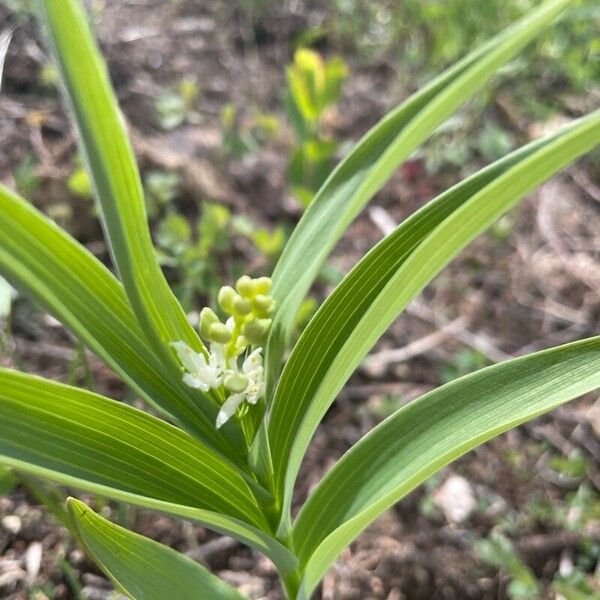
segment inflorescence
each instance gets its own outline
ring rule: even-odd
[[[272,281],[267,276],[253,279],[245,275],[238,279],[234,288],[227,286],[221,288],[218,295],[218,305],[229,317],[224,324],[213,310],[205,307],[200,314],[199,329],[202,338],[209,343],[208,355],[195,351],[182,341],[171,343],[185,371],[182,379],[186,385],[204,392],[211,390],[224,390],[224,399],[216,419],[216,427],[219,428],[237,412],[240,417],[264,395],[264,371],[262,363],[262,347],[271,324],[271,319],[276,303],[270,295]]]

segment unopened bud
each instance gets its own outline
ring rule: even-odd
[[[209,333],[209,328],[214,324],[220,323],[218,316],[209,308],[207,307],[202,309],[199,320],[199,327],[201,335],[204,339],[209,340],[211,339]]]
[[[227,390],[233,393],[241,393],[247,388],[249,381],[247,377],[240,373],[234,373],[227,375],[224,379],[223,384]]]
[[[252,297],[254,293],[254,285],[252,279],[246,275],[242,275],[237,281],[235,286],[237,291],[241,296],[248,297]]]
[[[259,294],[253,299],[252,303],[253,311],[258,317],[265,318],[271,315],[273,311],[275,302],[270,296]]]
[[[257,294],[263,294],[267,295],[271,291],[272,287],[272,281],[270,277],[263,276],[253,280],[254,289]]]
[[[222,310],[231,315],[233,311],[233,305],[235,298],[239,296],[232,287],[228,286],[222,286],[219,291],[217,300],[219,305]]]
[[[233,314],[237,316],[244,316],[249,314],[252,310],[252,306],[248,300],[238,295],[233,302]]]
[[[227,326],[221,323],[214,323],[209,326],[208,330],[208,334],[207,338],[211,341],[219,343],[224,344],[228,343],[231,339],[231,332]]]
[[[244,335],[251,344],[256,345],[260,344],[263,342],[271,324],[271,319],[258,319],[242,325],[242,331]]]

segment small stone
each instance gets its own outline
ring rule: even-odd
[[[476,500],[470,483],[463,477],[456,475],[452,475],[439,487],[433,495],[433,499],[436,503],[440,507],[446,518],[451,523],[461,523],[468,519],[476,507]]]
[[[40,571],[43,549],[42,543],[38,542],[34,542],[29,545],[25,554],[25,566],[28,576],[29,583],[33,583],[37,577]]]
[[[1,523],[4,529],[13,534],[17,534],[21,531],[22,523],[20,517],[13,515],[9,515],[2,518]]]

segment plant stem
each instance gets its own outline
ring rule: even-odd
[[[298,594],[301,577],[300,573],[298,569],[296,570],[280,575],[286,597],[289,600],[297,600]]]

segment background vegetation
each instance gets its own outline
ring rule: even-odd
[[[149,215],[162,263],[187,311],[214,301],[216,289],[243,273],[269,273],[292,226],[344,149],[388,110],[448,64],[535,4],[532,0],[360,1],[311,2],[154,0],[91,2],[95,25],[143,168]],[[498,439],[443,472],[375,524],[345,554],[324,581],[323,598],[599,598],[600,516],[600,402],[593,395]],[[597,153],[548,184],[474,244],[413,304],[351,381],[321,429],[303,470],[301,496],[314,484],[331,462],[374,423],[427,389],[482,366],[537,349],[596,333],[600,320],[600,173]],[[600,9],[589,0],[576,7],[408,160],[343,240],[298,316],[299,331],[330,285],[393,225],[450,183],[540,133],[600,106]],[[0,1],[0,33],[14,29],[0,92],[0,178],[41,207],[103,260],[108,260],[73,136],[59,102],[55,73],[25,1]],[[10,598],[110,598],[110,586],[84,557],[61,524],[60,497],[53,488],[0,471],[0,596]],[[87,387],[135,403],[108,370],[27,299],[0,282],[1,364]],[[88,497],[100,513],[189,554],[252,597],[277,598],[272,566],[237,544],[196,527]]]

